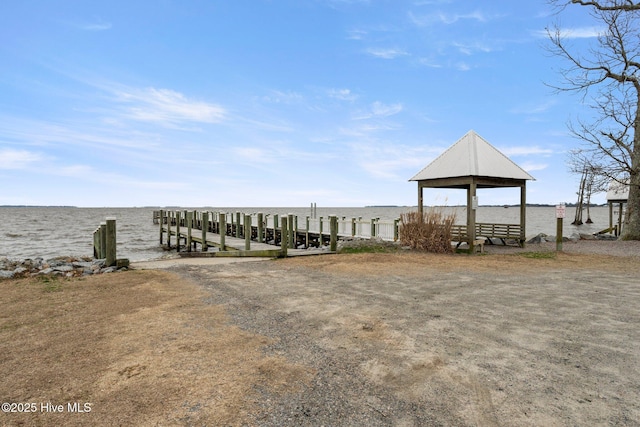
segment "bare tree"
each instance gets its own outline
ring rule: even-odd
[[[610,180],[606,174],[603,174],[602,170],[596,167],[590,162],[589,158],[584,155],[583,150],[572,150],[569,154],[568,164],[571,172],[580,176],[579,188],[577,193],[578,197],[573,225],[582,225],[583,209],[587,211],[587,219],[583,223],[593,223],[590,216],[591,196],[594,194],[607,191],[607,187]]]
[[[568,65],[561,72],[563,82],[554,88],[560,91],[571,91],[581,93],[584,99],[589,98],[594,114],[590,122],[580,121],[569,126],[570,132],[584,142],[583,152],[589,168],[611,179],[621,182],[622,177],[628,177],[629,193],[624,230],[620,238],[630,240],[640,240],[640,20],[640,1],[624,0],[548,0],[557,7],[560,14],[566,7],[579,6],[587,8],[593,19],[604,26],[596,41],[585,52],[569,44],[569,39],[559,25],[546,29],[551,42],[551,52],[565,59]]]

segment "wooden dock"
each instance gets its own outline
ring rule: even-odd
[[[205,211],[169,211],[162,210],[153,212],[153,222],[159,225],[159,243],[169,249],[175,249],[183,256],[252,256],[279,257],[314,253],[311,249],[322,249],[323,253],[337,251],[337,240],[345,238],[378,238],[394,241],[398,239],[398,221],[382,221],[375,219],[364,221],[360,218],[339,218],[335,216],[315,218],[306,217],[302,227],[297,216],[292,215],[232,213]]]

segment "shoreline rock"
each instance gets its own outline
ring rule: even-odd
[[[119,267],[107,267],[105,259],[94,259],[87,257],[80,258],[74,257],[58,257],[46,260],[40,257],[17,260],[4,257],[0,259],[0,279],[13,279],[38,276],[58,276],[70,278],[101,274],[127,270],[127,266]]]

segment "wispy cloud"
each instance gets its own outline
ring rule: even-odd
[[[108,30],[112,28],[112,24],[110,23],[105,23],[99,22],[101,23],[97,23],[83,24],[79,26],[80,29],[88,31],[103,31]]]
[[[399,126],[387,123],[366,123],[348,127],[343,127],[339,129],[339,133],[342,135],[354,138],[362,138],[369,137],[373,133],[383,131],[391,131],[395,130],[399,128]]]
[[[397,48],[366,48],[366,53],[370,55],[378,58],[387,59],[393,59],[398,57],[410,55],[406,50]]]
[[[37,162],[43,159],[41,154],[25,150],[17,150],[9,148],[0,149],[0,170],[17,170],[24,169]]]
[[[274,163],[275,159],[273,156],[273,151],[260,148],[256,147],[238,147],[233,149],[234,154],[234,158],[243,161],[250,163],[267,164]]]
[[[471,55],[476,52],[488,53],[492,52],[497,49],[487,44],[477,41],[476,42],[470,43],[453,42],[452,45],[460,52],[466,55]]]
[[[385,117],[393,115],[400,113],[403,109],[403,105],[401,103],[389,104],[385,104],[377,101],[372,104],[371,110],[374,116],[380,117],[381,116]]]
[[[354,120],[364,120],[376,117],[378,118],[391,116],[399,113],[403,110],[403,106],[401,103],[389,104],[385,104],[381,102],[377,101],[370,105],[369,111],[362,112],[355,115]]]
[[[262,97],[262,100],[270,103],[283,104],[293,104],[301,102],[304,100],[304,96],[297,92],[291,91],[287,91],[271,90],[269,94]]]
[[[168,89],[147,88],[143,89],[130,89],[117,90],[116,95],[118,103],[124,104],[128,118],[140,121],[145,121],[174,126],[184,122],[215,123],[222,122],[226,116],[226,110],[218,105],[202,101],[193,100],[178,92]]]
[[[349,30],[347,33],[347,39],[352,40],[363,40],[367,36],[368,32],[364,30],[358,29],[352,29],[354,30]]]
[[[112,28],[112,23],[103,21],[103,20],[98,18],[91,21],[87,20],[79,22],[77,21],[62,21],[63,25],[66,25],[73,28],[84,31],[104,31],[108,30]]]
[[[66,166],[55,168],[57,169],[53,172],[58,175],[72,177],[80,177],[84,178],[89,177],[95,173],[95,169],[90,166],[86,165],[69,165],[71,166]]]
[[[554,35],[558,30],[560,38],[567,39],[573,39],[594,38],[598,37],[606,32],[606,28],[593,26],[591,27],[560,28],[555,29],[549,28],[549,29],[533,31],[533,35],[540,38],[547,38],[550,34]]]
[[[538,170],[542,170],[546,169],[550,166],[549,165],[545,163],[539,163],[525,162],[520,165],[525,171],[530,172]]]
[[[417,63],[423,66],[424,66],[431,68],[442,68],[443,66],[441,63],[431,58],[429,58],[423,57],[418,60]]]
[[[477,10],[469,13],[446,13],[440,11],[424,15],[417,15],[413,12],[409,12],[408,15],[411,22],[418,26],[427,26],[439,23],[440,24],[450,25],[465,20],[471,20],[484,23],[499,17],[498,15],[490,15]]]
[[[330,89],[328,92],[328,96],[331,98],[337,99],[343,101],[347,101],[351,102],[355,101],[358,97],[359,96],[353,93],[352,93],[350,89]]]

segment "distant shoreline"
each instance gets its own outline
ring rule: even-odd
[[[63,208],[86,209],[103,209],[107,208],[130,209],[185,209],[185,207],[177,206],[110,206],[88,207],[65,205],[0,205],[0,208]],[[410,206],[406,205],[369,205],[365,206],[344,207],[347,208],[417,208],[417,205]],[[479,205],[479,207],[505,207],[503,208],[519,207],[519,204],[491,204],[489,205]],[[525,207],[555,207],[557,204],[537,204],[527,203]],[[425,205],[425,207],[465,207],[467,205]],[[592,204],[588,207],[605,207],[608,206],[607,202],[602,204]],[[565,203],[565,207],[576,207],[577,205],[573,203]],[[305,206],[300,206],[296,208],[308,208]],[[584,209],[588,206],[584,204]],[[244,208],[252,208],[248,206]]]

